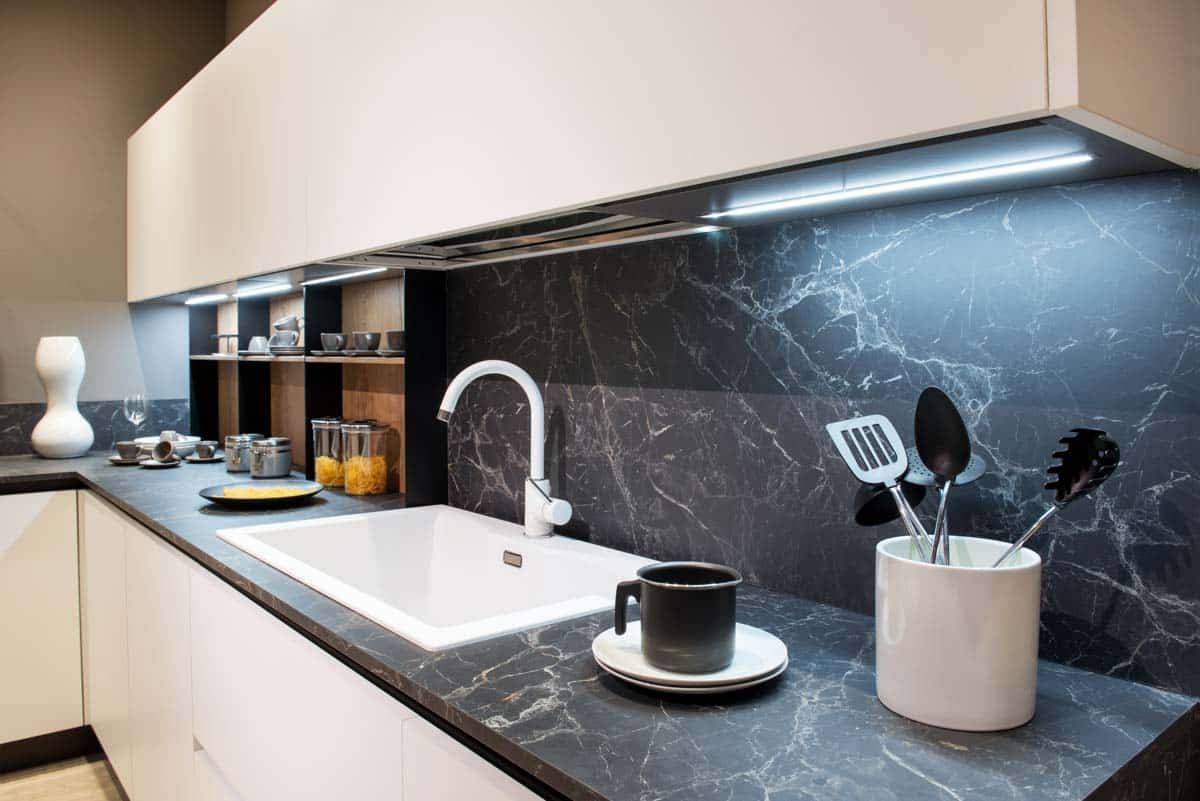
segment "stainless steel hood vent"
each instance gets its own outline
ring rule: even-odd
[[[638,216],[583,210],[477,233],[412,245],[400,246],[368,254],[327,261],[321,264],[336,266],[376,265],[380,266],[433,269],[449,269],[611,246],[615,244],[650,240],[715,229],[717,226],[700,222],[681,222]]]

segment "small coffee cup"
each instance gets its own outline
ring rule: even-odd
[[[405,351],[406,337],[404,330],[389,330],[384,332],[384,342],[387,350],[392,351]]]
[[[268,347],[295,347],[299,340],[299,332],[294,330],[280,330],[271,336],[268,342]]]
[[[121,441],[116,443],[116,449],[120,458],[124,460],[132,460],[138,458],[141,453],[141,447],[138,443],[131,441]]]
[[[217,441],[203,440],[196,444],[195,449],[196,456],[201,459],[208,459],[213,457],[217,445]]]
[[[374,350],[378,349],[381,335],[377,332],[353,331],[351,341],[352,345],[355,350]]]
[[[340,333],[322,333],[320,336],[322,347],[325,351],[334,351],[344,349],[346,339],[344,335]]]
[[[691,674],[715,672],[728,666],[734,658],[736,627],[736,588],[742,581],[741,573],[730,567],[702,562],[663,562],[642,567],[637,574],[639,579],[618,583],[615,601],[615,631],[619,636],[626,632],[626,605],[629,598],[637,600],[641,608],[641,650],[648,663],[665,670]]]
[[[155,460],[161,462],[169,462],[177,459],[174,441],[167,439],[161,439],[153,448],[152,455]]]
[[[175,442],[180,438],[179,434],[174,430],[165,430],[160,432],[159,439],[162,441]]]
[[[249,341],[247,350],[257,353],[265,353],[269,351],[269,345],[268,338],[264,336],[253,336]]]

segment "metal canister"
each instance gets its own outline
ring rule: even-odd
[[[225,459],[227,472],[248,472],[250,468],[249,457],[249,449],[252,442],[263,439],[262,434],[239,434],[227,435],[225,439]]]
[[[252,442],[250,446],[249,458],[251,478],[274,478],[285,477],[290,474],[292,466],[292,451],[291,440],[286,437],[270,437]]]

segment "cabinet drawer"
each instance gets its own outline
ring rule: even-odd
[[[359,801],[396,800],[402,783],[401,743],[404,723],[413,713],[212,575],[195,567],[191,572],[191,621],[195,738],[230,785],[246,801],[352,798]]]
[[[535,801],[538,796],[423,719],[415,718],[404,723],[404,801],[475,801],[482,798],[491,801]]]

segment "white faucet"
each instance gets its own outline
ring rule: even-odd
[[[544,474],[544,435],[545,417],[543,400],[538,386],[526,371],[514,364],[501,360],[485,360],[474,364],[461,371],[450,383],[441,402],[437,415],[437,419],[447,422],[454,411],[463,390],[474,380],[485,375],[494,374],[505,376],[517,382],[527,395],[531,414],[530,474],[525,483],[525,535],[533,537],[547,536],[553,533],[554,526],[567,524],[573,514],[570,502],[550,496],[551,486]]]

